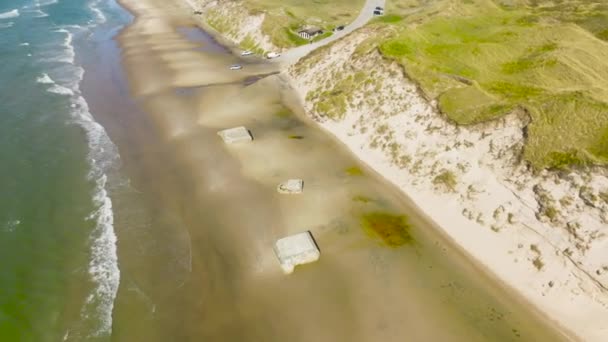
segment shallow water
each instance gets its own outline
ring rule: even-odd
[[[273,72],[273,67],[251,60],[242,72],[227,71],[227,66],[239,60],[217,46],[174,8],[162,8],[167,22],[138,20],[121,34],[120,40],[134,102],[125,105],[120,67],[98,63],[88,66],[91,73],[116,84],[101,91],[96,82],[89,81],[89,93],[104,94],[90,104],[120,150],[124,166],[150,219],[141,224],[116,225],[122,279],[114,309],[113,339],[122,341],[211,340],[234,341],[366,341],[411,339],[417,341],[555,341],[561,338],[511,294],[479,270],[440,236],[432,225],[414,211],[402,195],[367,170],[361,176],[347,171],[354,166],[362,168],[350,153],[303,117],[286,84],[278,76],[269,76],[254,83],[244,82],[255,74]],[[282,274],[272,251],[272,243],[282,236],[310,229],[323,252],[319,262],[298,268],[289,277]],[[361,215],[378,210],[408,216],[414,243],[393,249],[361,228]],[[225,146],[216,134],[216,130],[244,124],[254,133],[253,143]],[[279,181],[295,177],[305,179],[305,193],[297,196],[281,196],[274,191]],[[97,52],[108,60],[117,60],[118,50],[102,45]],[[155,8],[146,8],[147,14],[154,14]]]

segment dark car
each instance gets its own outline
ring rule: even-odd
[[[376,5],[375,10],[379,11],[383,11],[385,9],[381,8],[383,7],[377,6]]]
[[[334,31],[340,31],[344,29],[346,27],[343,25],[341,25],[336,27],[335,26]]]
[[[376,15],[383,15],[383,11],[379,10],[374,10],[373,14]]]

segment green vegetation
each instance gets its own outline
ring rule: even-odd
[[[347,175],[352,176],[359,176],[363,175],[363,171],[357,166],[354,166],[347,168],[345,171]]]
[[[532,262],[535,267],[538,271],[542,270],[542,269],[544,266],[544,262],[542,260],[540,256],[536,256],[533,260]]]
[[[284,28],[285,34],[288,38],[290,42],[289,46],[297,46],[304,45],[309,43],[309,40],[305,39],[300,36],[295,32],[288,28]],[[283,42],[279,43],[282,44],[286,44]],[[275,44],[275,45],[280,46],[282,45]]]
[[[299,140],[304,139],[304,137],[300,135],[289,135],[288,138],[290,139]]]
[[[225,18],[219,14],[217,11],[211,10],[207,12],[207,22],[212,28],[221,33],[228,33],[233,29],[233,25],[238,24],[229,20],[229,18]]]
[[[537,245],[533,244],[530,245],[530,250],[536,255],[532,261],[532,263],[538,271],[542,270],[543,266],[544,268],[544,263],[541,258],[541,252]]]
[[[376,19],[378,22],[389,23],[396,23],[400,22],[403,18],[400,15],[390,14],[388,15],[381,16]]]
[[[608,3],[600,0],[393,0],[387,3],[387,15],[381,20],[376,20],[374,25],[387,30],[390,34],[378,37],[377,45],[382,54],[399,62],[409,76],[418,83],[427,96],[438,99],[440,110],[457,124],[467,125],[481,123],[501,117],[517,108],[524,108],[532,118],[523,155],[536,168],[554,167],[563,168],[593,164],[608,165],[608,27]]]
[[[541,253],[537,245],[535,244],[531,244],[530,246],[530,250],[538,255],[542,254]]]
[[[306,101],[314,101],[314,110],[320,114],[333,119],[340,119],[345,115],[348,105],[353,99],[353,95],[356,89],[360,89],[371,82],[364,72],[359,71],[355,73],[346,75],[336,73],[334,76],[335,82],[332,89],[327,90],[321,89],[314,90],[309,92],[306,97]],[[306,59],[307,64],[311,63],[316,55]]]
[[[451,191],[454,191],[457,184],[456,176],[455,176],[453,172],[447,170],[443,170],[442,172],[433,179],[433,184],[436,185],[440,185]]]
[[[545,208],[544,213],[547,218],[549,218],[549,220],[553,221],[557,218],[558,212],[556,208],[552,206],[549,206]]]
[[[358,202],[364,203],[368,203],[372,201],[372,199],[366,196],[361,195],[357,195],[352,197],[353,201]]]
[[[297,35],[297,29],[306,26],[315,26],[328,31],[335,26],[347,24],[356,18],[365,0],[319,0],[311,1],[289,0],[243,0],[244,5],[252,13],[264,13],[265,17],[262,26],[263,33],[270,37],[273,44],[279,47],[291,47],[309,43]],[[323,39],[332,33],[328,32],[315,39]]]
[[[276,116],[280,118],[288,118],[292,116],[292,112],[287,108],[286,107],[282,107],[281,109],[276,112],[275,113]]]
[[[333,32],[331,31],[327,31],[322,34],[319,35],[312,39],[313,42],[316,42],[324,39],[333,35]]]
[[[252,37],[248,35],[241,41],[239,45],[243,50],[247,50],[251,51],[256,54],[262,56],[265,54],[265,50],[260,47],[259,46]]]
[[[236,28],[240,24],[233,18],[228,18],[222,15],[218,12],[214,10],[209,10],[206,16],[208,25],[217,31],[224,34],[234,34]],[[244,50],[249,50],[253,52],[258,55],[264,55],[266,51],[260,47],[249,34],[239,42],[239,47]]]
[[[401,215],[397,215],[381,212],[372,212],[363,215],[361,220],[363,228],[369,232],[378,235],[388,246],[397,247],[414,241],[409,233],[410,227],[406,217]]]

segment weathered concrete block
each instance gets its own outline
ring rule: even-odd
[[[280,184],[277,186],[277,190],[279,193],[286,194],[298,194],[302,192],[303,190],[303,180],[301,179],[290,179]]]
[[[225,143],[234,143],[254,140],[248,129],[243,126],[238,127],[232,128],[220,131],[217,134],[222,138]]]
[[[300,233],[277,240],[274,247],[274,250],[279,260],[282,269],[285,274],[289,274],[293,272],[294,266],[313,262],[318,260],[320,256],[320,252],[313,238],[311,233],[307,231],[307,232]]]

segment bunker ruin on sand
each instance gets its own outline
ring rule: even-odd
[[[274,248],[274,250],[279,260],[282,269],[285,274],[289,274],[293,272],[295,266],[314,262],[318,260],[320,256],[320,252],[312,235],[308,230],[307,232],[300,233],[282,238],[276,241]]]
[[[277,187],[277,192],[281,193],[282,194],[297,194],[302,193],[303,189],[303,180],[301,179],[288,179],[287,181],[280,183]]]
[[[248,141],[252,141],[253,138],[249,130],[243,126],[226,129],[216,133],[222,138],[224,142],[229,144]]]

